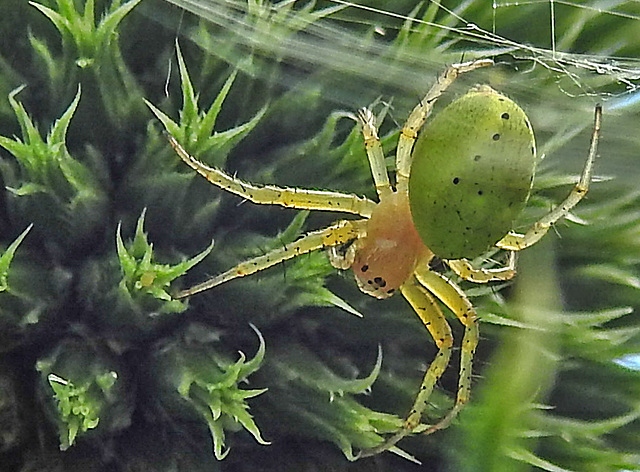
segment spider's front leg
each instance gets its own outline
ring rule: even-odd
[[[588,155],[586,163],[578,182],[564,201],[550,212],[538,221],[524,234],[511,232],[496,244],[498,248],[514,251],[519,251],[528,247],[539,241],[547,232],[552,225],[562,218],[565,217],[574,206],[581,201],[588,191],[593,171],[593,167],[597,152],[602,119],[602,107],[598,104],[595,109],[594,126]]]
[[[412,149],[420,130],[429,116],[436,101],[457,78],[461,74],[470,72],[476,69],[493,65],[495,63],[490,59],[482,59],[474,61],[451,65],[439,76],[435,83],[410,114],[401,132],[397,146],[396,155],[397,187],[399,191],[407,191],[409,177],[412,161]]]
[[[175,151],[183,161],[213,184],[233,194],[257,204],[279,205],[284,207],[305,210],[314,210],[335,211],[356,214],[365,218],[370,216],[376,203],[366,198],[351,194],[344,194],[337,192],[318,190],[279,187],[270,185],[259,186],[231,176],[219,169],[210,167],[191,156],[173,136],[167,134],[167,138]]]
[[[469,401],[471,386],[472,363],[479,337],[477,315],[471,303],[461,289],[443,276],[430,270],[425,262],[418,266],[410,280],[401,287],[402,294],[407,299],[427,328],[438,348],[438,353],[425,374],[418,394],[402,429],[378,446],[361,452],[358,457],[368,457],[387,450],[392,450],[397,442],[413,432],[428,434],[447,427],[466,403]],[[451,329],[431,293],[448,307],[466,328],[461,347],[461,356],[458,387],[454,406],[451,411],[436,424],[429,426],[420,424],[423,412],[426,408],[429,397],[449,362],[453,341]]]
[[[174,298],[184,298],[209,289],[236,278],[247,276],[263,270],[300,255],[329,247],[337,246],[362,237],[366,234],[366,220],[359,220],[353,221],[343,220],[324,229],[308,233],[297,240],[260,256],[247,260],[224,272],[188,289],[178,292]]]

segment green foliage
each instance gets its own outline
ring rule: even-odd
[[[58,318],[60,306],[65,302],[70,286],[70,273],[66,270],[43,264],[34,252],[20,247],[34,225],[29,225],[4,251],[0,256],[0,352],[9,352],[14,348],[38,337],[52,329]]]
[[[171,282],[177,278],[184,275],[191,268],[207,256],[213,248],[213,243],[201,253],[188,260],[175,265],[159,264],[154,262],[153,245],[148,242],[147,235],[143,230],[144,220],[144,211],[138,220],[134,238],[128,250],[121,237],[121,228],[118,224],[116,239],[117,253],[123,277],[119,285],[122,294],[130,300],[131,304],[142,303],[140,298],[149,296],[163,304],[155,309],[160,313],[183,312],[186,308],[185,303],[173,299],[167,291]]]
[[[266,375],[278,380],[269,387],[271,394],[269,413],[271,421],[283,425],[289,423],[286,428],[291,428],[299,434],[333,442],[340,448],[347,459],[355,460],[357,450],[376,446],[383,441],[382,434],[394,432],[401,426],[402,420],[395,415],[373,412],[360,404],[348,394],[359,394],[369,392],[379,375],[382,363],[382,353],[379,349],[377,361],[370,374],[360,379],[347,380],[338,376],[316,355],[302,344],[289,342],[274,348],[273,361],[267,368]],[[416,460],[396,446],[392,451],[411,460]]]
[[[183,101],[183,107],[180,113],[180,126],[145,99],[147,105],[165,127],[168,133],[180,140],[190,144],[189,149],[197,156],[208,152],[217,156],[215,165],[223,166],[230,150],[254,128],[264,114],[266,108],[262,109],[252,120],[242,125],[221,133],[216,132],[212,135],[217,118],[236,76],[236,72],[231,74],[207,112],[202,114],[199,110],[198,98],[194,89],[179,46],[176,45]]]
[[[72,103],[52,127],[45,140],[41,136],[22,104],[15,100],[15,95],[24,88],[20,87],[9,94],[9,101],[18,119],[23,135],[22,140],[0,136],[0,145],[12,154],[18,162],[18,169],[3,162],[3,175],[9,191],[9,210],[19,222],[40,222],[35,231],[42,231],[46,226],[50,239],[63,251],[69,251],[74,247],[82,244],[102,228],[106,212],[107,196],[98,179],[88,167],[70,155],[66,145],[66,137],[69,125],[80,100],[80,86]]]
[[[88,0],[85,4],[83,13],[77,12],[75,3],[71,0],[57,0],[59,13],[44,5],[36,2],[28,2],[42,12],[55,25],[67,47],[73,44],[77,49],[78,58],[75,63],[82,68],[92,65],[95,59],[106,52],[110,52],[109,48],[116,34],[116,28],[125,16],[141,1],[133,0],[119,6],[120,1],[113,2],[109,11],[104,16],[99,24],[95,25],[95,0]]]
[[[60,444],[61,450],[65,450],[74,443],[78,433],[84,433],[90,429],[94,429],[99,424],[100,403],[87,394],[92,385],[88,384],[76,386],[71,382],[59,377],[54,374],[49,374],[48,381],[53,391],[61,421],[64,426],[60,438]],[[116,372],[106,372],[95,377],[95,384],[104,391],[108,391],[117,377]]]
[[[623,2],[595,9],[556,4],[556,55],[549,51],[548,2],[508,7],[504,2],[455,2],[454,9],[408,0],[368,3],[372,10],[330,2],[181,0],[10,0],[0,2],[0,30],[10,39],[0,45],[0,107],[0,461],[3,471],[53,471],[372,470],[532,470],[597,472],[639,469],[640,375],[633,356],[638,352],[640,217],[637,187],[637,111],[633,63],[609,55],[638,56],[637,3]],[[420,321],[399,297],[379,302],[359,293],[349,273],[338,277],[323,253],[313,253],[184,301],[170,298],[174,292],[335,221],[339,216],[252,205],[213,187],[181,163],[163,136],[163,127],[199,159],[256,183],[332,189],[375,197],[360,132],[352,111],[368,105],[380,116],[384,152],[391,157],[402,121],[444,66],[463,57],[492,55],[500,65],[460,79],[435,110],[475,83],[487,83],[517,102],[530,117],[543,159],[522,227],[565,197],[586,155],[595,95],[607,99],[597,173],[601,177],[567,222],[519,259],[520,276],[515,283],[484,286],[461,284],[481,314],[481,337],[471,402],[451,428],[428,437],[408,437],[394,453],[350,463],[359,450],[377,445],[385,433],[396,430],[411,405],[424,370],[436,351]],[[432,396],[426,415],[431,422],[451,407],[457,377],[453,364]],[[453,320],[454,337],[459,344],[461,330]]]
[[[139,103],[131,98],[141,95],[135,79],[129,71],[122,57],[117,40],[117,29],[120,23],[125,17],[141,0],[131,0],[121,5],[121,0],[114,1],[96,25],[95,0],[86,1],[82,14],[78,7],[81,2],[70,0],[56,0],[58,11],[36,2],[29,2],[49,19],[59,32],[62,44],[62,56],[56,57],[45,42],[30,34],[29,39],[35,52],[46,68],[50,93],[56,96],[63,96],[69,84],[78,81],[78,72],[86,69],[94,76],[91,85],[98,85],[107,114],[115,125],[126,122],[129,114],[140,112]]]
[[[121,430],[130,424],[133,407],[133,397],[135,390],[126,380],[123,370],[112,355],[76,339],[68,339],[62,341],[54,350],[37,361],[36,368],[41,375],[40,390],[44,402],[57,427],[60,447],[63,451],[75,444],[76,440],[93,432],[100,434],[112,433]]]
[[[16,251],[32,227],[32,225],[30,225],[10,244],[0,257],[0,292],[4,292],[9,289],[8,278],[10,266]]]
[[[239,388],[239,384],[246,381],[248,377],[259,369],[265,356],[265,342],[257,328],[253,327],[259,338],[260,346],[255,356],[249,361],[241,351],[238,361],[232,363],[223,358],[206,343],[192,343],[188,344],[172,343],[159,351],[155,357],[152,372],[158,374],[160,395],[164,397],[167,404],[176,403],[175,394],[179,395],[186,403],[176,405],[174,414],[179,417],[188,415],[190,408],[205,421],[213,439],[213,451],[216,459],[223,460],[230,450],[225,448],[225,429],[235,430],[241,427],[247,430],[259,444],[269,445],[262,437],[257,425],[248,411],[249,406],[246,401],[263,393],[268,389],[255,389],[247,390]],[[205,327],[192,327],[196,329],[206,331]],[[205,338],[200,332],[198,338]]]

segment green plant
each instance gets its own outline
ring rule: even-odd
[[[408,409],[423,372],[415,366],[434,355],[419,322],[399,299],[371,303],[360,296],[350,277],[339,277],[322,253],[304,257],[251,279],[230,283],[188,302],[172,300],[174,292],[243,260],[295,240],[303,231],[331,223],[327,216],[257,208],[214,190],[182,165],[160,131],[165,124],[172,134],[192,143],[199,159],[253,181],[368,193],[371,185],[359,131],[348,114],[369,104],[384,120],[380,138],[387,154],[396,144],[399,123],[447,63],[460,62],[460,55],[490,55],[503,64],[454,88],[452,98],[477,81],[486,82],[516,100],[527,112],[546,155],[523,227],[560,201],[576,178],[566,174],[584,159],[594,101],[587,93],[607,98],[597,175],[617,174],[615,179],[602,179],[549,244],[519,261],[520,276],[512,287],[463,287],[481,315],[481,338],[472,403],[448,432],[409,439],[404,449],[432,470],[535,470],[612,471],[637,469],[640,374],[630,361],[638,349],[638,273],[640,220],[633,162],[640,144],[633,127],[638,112],[630,100],[638,83],[629,72],[634,62],[612,57],[638,55],[636,3],[623,1],[595,10],[556,3],[555,56],[552,51],[545,4],[491,9],[482,1],[456,2],[453,9],[411,1],[377,2],[382,13],[342,3],[171,0],[191,13],[159,0],[45,0],[34,2],[0,1],[0,27],[6,40],[0,46],[0,101],[0,342],[0,462],[5,470],[371,470],[371,461],[347,462],[352,450],[374,445],[382,432],[395,430]],[[426,413],[436,419],[451,406],[456,379],[444,376]],[[375,460],[380,470],[422,470],[412,462],[387,453]],[[155,117],[143,100],[164,111]],[[567,160],[558,168],[550,167],[559,155]],[[632,92],[621,96],[620,82]]]

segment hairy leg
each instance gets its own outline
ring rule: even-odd
[[[392,448],[400,440],[411,433],[420,423],[420,419],[427,405],[428,400],[436,384],[446,369],[450,359],[453,339],[450,327],[437,303],[429,292],[412,276],[411,279],[400,287],[401,293],[413,308],[433,338],[438,349],[438,353],[425,374],[418,394],[402,429],[378,446],[361,452],[358,457],[364,457],[371,456]]]
[[[479,337],[477,315],[471,303],[460,288],[442,275],[432,271],[425,265],[421,265],[416,269],[415,274],[417,280],[448,307],[465,327],[464,337],[462,341],[460,367],[458,386],[454,407],[447,415],[436,424],[426,429],[424,433],[428,434],[447,427],[462,408],[469,400],[471,387],[472,363]]]
[[[494,64],[491,59],[480,59],[480,60],[458,64],[451,65],[439,76],[435,83],[410,114],[401,132],[396,152],[397,190],[407,192],[409,175],[412,161],[412,149],[418,134],[432,110],[433,106],[437,100],[456,79],[461,74],[469,72],[482,67],[490,66]]]
[[[564,201],[541,219],[532,225],[530,229],[524,234],[511,232],[495,245],[498,247],[507,250],[518,251],[524,249],[536,243],[546,234],[550,227],[560,219],[567,215],[572,208],[585,196],[588,190],[592,175],[594,162],[597,154],[597,149],[599,140],[602,117],[602,107],[597,104],[595,111],[594,126],[587,161],[578,182]]]
[[[238,196],[258,204],[265,204],[278,205],[290,208],[309,210],[319,210],[352,213],[364,217],[369,217],[376,203],[366,198],[351,194],[343,194],[338,192],[280,187],[270,185],[260,186],[246,182],[231,176],[219,169],[210,167],[191,156],[173,136],[167,135],[171,145],[182,160],[213,184]]]
[[[178,292],[174,298],[183,298],[212,288],[233,279],[246,276],[266,269],[289,259],[317,250],[342,244],[355,239],[362,237],[366,234],[366,220],[351,221],[345,220],[334,224],[324,229],[312,232],[291,243],[287,244],[268,253],[243,262],[224,272],[188,289]]]
[[[484,283],[496,281],[503,281],[512,279],[516,273],[516,261],[515,252],[510,251],[507,266],[489,269],[479,268],[474,268],[468,259],[446,260],[446,264],[460,277],[465,280],[476,283]]]

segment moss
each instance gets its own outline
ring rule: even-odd
[[[520,223],[525,226],[566,195],[586,155],[594,100],[588,94],[612,98],[605,118],[597,174],[617,174],[616,180],[601,179],[555,236],[521,260],[522,276],[512,287],[462,284],[483,318],[471,404],[449,430],[426,437],[409,437],[399,446],[433,470],[550,470],[601,471],[637,468],[640,375],[630,360],[637,349],[638,266],[640,217],[634,172],[626,172],[637,154],[636,111],[621,92],[638,81],[611,62],[611,55],[638,55],[637,14],[617,15],[558,5],[555,46],[567,54],[553,56],[547,18],[535,6],[489,9],[483,1],[463,2],[450,12],[434,3],[393,2],[398,15],[326,2],[198,2],[146,0],[54,0],[29,3],[17,0],[0,2],[0,27],[6,40],[0,49],[0,144],[0,250],[0,461],[7,470],[371,470],[371,461],[348,462],[358,449],[379,443],[383,434],[398,427],[411,403],[426,364],[436,351],[419,320],[400,298],[377,302],[359,293],[349,273],[341,278],[321,253],[304,256],[244,280],[233,281],[185,302],[170,297],[183,288],[331,222],[335,217],[252,205],[215,189],[181,163],[161,133],[164,126],[202,160],[255,182],[330,189],[374,196],[364,148],[351,111],[371,104],[382,120],[382,145],[391,156],[400,123],[446,63],[492,54],[501,65],[460,80],[446,99],[483,80],[511,97],[527,111],[544,154],[533,197]],[[431,398],[427,419],[440,418],[451,405],[457,377],[453,365]],[[387,452],[373,460],[380,470],[425,470],[406,459]],[[515,44],[485,33],[480,40],[468,32],[490,31],[494,20],[497,34],[510,35]],[[591,74],[600,63],[613,73]],[[258,353],[250,360],[236,352]],[[603,60],[584,53],[605,53]],[[462,331],[452,322],[457,341]]]

